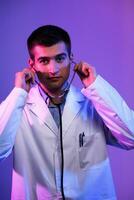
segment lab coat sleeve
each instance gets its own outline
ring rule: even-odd
[[[0,104],[0,160],[1,160],[7,157],[11,152],[14,145],[15,136],[16,136],[17,129],[19,125],[26,99],[27,95],[27,92],[24,90],[20,88],[16,88],[16,86],[11,92],[7,98]]]
[[[88,98],[91,100],[96,110],[103,120],[104,124],[106,125],[105,132],[106,140],[108,144],[111,144],[116,146],[120,146],[121,148],[128,149],[128,150],[134,148],[134,111],[130,109],[126,103],[117,91],[106,81],[99,75],[98,75],[96,79],[89,87],[85,88],[82,89],[82,93]]]

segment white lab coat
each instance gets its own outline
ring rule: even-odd
[[[128,108],[126,104],[114,88],[100,76],[98,75],[94,83],[87,88],[82,90],[81,92],[72,86],[68,94],[62,116],[64,157],[64,190],[66,198],[73,200],[114,200],[116,199],[110,167],[106,148],[106,144],[110,144],[128,149],[134,148],[134,112]],[[59,131],[53,118],[45,102],[40,95],[37,86],[31,89],[28,95],[23,89],[15,88],[1,105],[0,110],[0,159],[7,157],[13,149],[14,161],[14,165],[12,183],[12,200],[53,200],[60,199],[61,195],[60,190],[60,148]],[[80,147],[79,135],[84,133],[83,142],[83,146]]]

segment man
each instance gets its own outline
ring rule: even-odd
[[[1,105],[0,110],[0,158],[5,159],[13,149],[14,163],[12,183],[12,200],[53,200],[57,199],[88,200],[115,200],[116,198],[106,147],[106,143],[116,146],[126,149],[130,149],[134,148],[134,112],[130,110],[124,101],[115,89],[99,75],[96,76],[95,69],[86,63],[81,62],[75,65],[74,71],[78,74],[84,86],[81,92],[72,86],[68,81],[71,64],[74,62],[71,50],[71,42],[68,33],[64,30],[56,26],[46,25],[35,30],[28,39],[27,43],[30,56],[29,63],[29,67],[16,74],[15,83],[15,88]]]

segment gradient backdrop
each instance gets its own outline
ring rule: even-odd
[[[27,66],[28,53],[26,47],[26,39],[31,32],[39,26],[46,24],[53,24],[58,25],[64,28],[69,32],[72,39],[73,51],[76,61],[84,60],[96,67],[97,73],[102,75],[107,80],[117,89],[127,102],[131,108],[134,108],[134,86],[133,82],[134,72],[134,58],[133,54],[134,50],[134,0],[36,0],[0,0],[0,102],[5,98],[14,86],[14,76],[15,72],[22,69]],[[117,195],[119,200],[134,200],[134,150],[126,151],[112,147],[108,147]],[[0,200],[9,200],[11,184],[12,154],[9,158],[0,163]],[[73,82],[81,87],[82,87],[78,78]]]

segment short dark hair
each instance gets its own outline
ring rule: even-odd
[[[28,37],[27,41],[27,45],[30,57],[33,59],[34,59],[32,52],[33,47],[37,45],[42,45],[48,47],[53,45],[59,42],[64,42],[67,48],[68,53],[69,57],[71,53],[71,42],[69,34],[63,29],[57,26],[53,25],[44,25],[46,26],[42,26],[33,31],[29,37]]]

